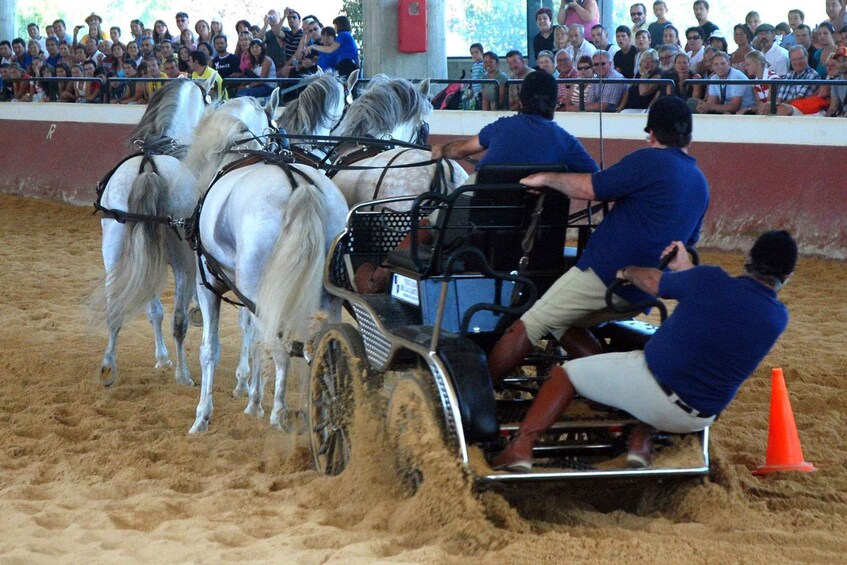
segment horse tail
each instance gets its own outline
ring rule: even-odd
[[[107,321],[110,327],[120,327],[124,319],[135,313],[161,292],[165,283],[167,270],[167,255],[165,245],[165,231],[167,227],[159,223],[139,221],[128,221],[120,259],[113,269],[107,273],[106,284],[107,312]],[[129,213],[153,216],[162,216],[168,188],[166,180],[156,172],[141,172],[134,181],[129,193],[127,210]]]
[[[326,210],[323,195],[318,187],[311,183],[298,186],[293,191],[287,209],[285,222],[264,269],[260,282],[256,306],[263,341],[270,343],[279,338],[287,339],[306,330],[310,316],[319,309],[322,291],[322,278],[326,255]]]

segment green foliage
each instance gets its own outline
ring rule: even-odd
[[[446,22],[446,30],[449,38],[448,43],[458,42],[464,44],[463,54],[471,43],[478,42],[482,43],[485,49],[503,55],[510,50],[517,49],[523,53],[527,53],[526,23],[526,3],[521,1],[507,0],[476,0],[471,3],[451,3],[447,5]]]
[[[342,5],[341,13],[350,19],[352,30],[352,35],[360,46],[362,46],[364,37],[363,34],[363,9],[361,0],[343,0]]]

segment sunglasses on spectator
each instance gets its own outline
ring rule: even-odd
[[[589,70],[592,68],[589,66],[578,66],[577,69],[580,70]]]
[[[701,38],[699,35],[691,35],[693,36],[689,36],[686,38],[690,41],[702,39]]]
[[[608,62],[596,62],[592,64],[595,67],[607,66],[608,64]]]
[[[631,16],[637,16],[644,15],[644,12],[638,11],[640,12],[630,12]]]

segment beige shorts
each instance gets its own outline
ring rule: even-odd
[[[693,416],[675,404],[661,388],[646,363],[643,350],[630,352],[602,354],[578,359],[565,363],[564,367],[575,389],[581,396],[602,404],[624,410],[639,420],[666,432],[675,433],[689,433],[702,430],[713,422],[716,417],[702,418]]]
[[[560,277],[542,297],[521,318],[526,328],[527,335],[532,343],[536,344],[550,332],[558,339],[569,327],[590,327],[606,321],[631,317],[613,312],[606,304],[605,295],[607,288],[601,279],[590,268],[586,271],[573,267]],[[615,305],[624,305],[629,304],[619,296],[614,296]]]

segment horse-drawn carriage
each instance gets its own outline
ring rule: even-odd
[[[502,449],[505,439],[513,435],[551,365],[567,358],[558,346],[535,350],[524,361],[522,369],[495,391],[487,368],[486,353],[512,320],[528,309],[539,294],[575,262],[590,235],[595,208],[573,210],[571,201],[558,193],[532,194],[515,182],[530,171],[520,167],[481,170],[475,185],[465,186],[448,195],[428,193],[413,199],[391,199],[357,205],[349,213],[346,229],[333,243],[324,280],[326,290],[341,299],[359,327],[344,323],[332,325],[313,338],[308,414],[311,449],[316,467],[329,475],[342,472],[355,448],[350,427],[365,395],[382,399],[387,435],[400,476],[412,490],[426,477],[427,453],[443,448],[457,456],[478,481],[489,482],[603,477],[666,476],[701,476],[709,473],[708,430],[686,436],[660,434],[653,466],[634,470],[626,466],[626,439],[638,422],[628,414],[579,401],[566,411],[535,447],[533,472],[520,474],[492,470],[478,454],[487,456]],[[590,329],[609,352],[642,348],[656,327],[632,319],[605,323]],[[367,263],[389,269],[392,281],[385,291],[369,294],[357,292],[355,272]],[[400,203],[406,212],[391,211]],[[566,240],[577,244],[562,249]]]

